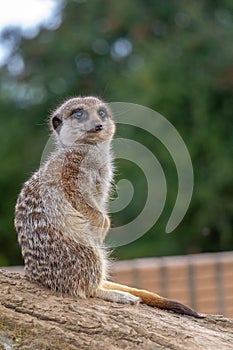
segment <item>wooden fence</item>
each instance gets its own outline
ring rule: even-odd
[[[233,317],[233,250],[232,252],[210,253],[182,256],[154,258],[148,258],[114,262],[112,269],[112,280],[116,282],[139,288],[148,289],[169,298],[178,300],[191,306],[200,312],[214,314],[221,314],[227,317]]]

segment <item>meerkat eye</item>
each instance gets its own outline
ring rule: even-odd
[[[99,109],[98,112],[99,116],[102,118],[106,117],[107,115],[107,113],[105,109]]]
[[[87,117],[87,113],[83,108],[80,108],[73,110],[71,116],[78,119],[78,120],[82,120],[86,118]]]

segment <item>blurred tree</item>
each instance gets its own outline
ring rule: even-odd
[[[125,101],[145,105],[163,114],[180,132],[191,154],[195,175],[194,195],[189,210],[182,223],[171,235],[164,235],[165,225],[175,201],[177,189],[177,177],[175,167],[168,152],[154,139],[142,131],[127,128],[119,130],[127,137],[143,142],[159,159],[166,174],[168,193],[165,209],[157,224],[143,237],[130,245],[118,248],[116,254],[122,258],[226,250],[233,249],[232,161],[233,51],[232,41],[233,35],[233,4],[231,0],[215,1],[190,1],[174,0],[167,2],[147,0],[132,0],[124,1],[102,0],[95,2],[75,0],[64,2],[62,25],[56,30],[42,29],[37,37],[32,40],[22,39],[19,28],[7,28],[2,35],[4,42],[13,45],[12,53],[1,72],[0,94],[1,138],[0,161],[1,166],[0,181],[0,264],[16,264],[21,262],[13,226],[14,204],[22,184],[39,165],[41,154],[48,135],[46,120],[48,112],[65,98],[72,95],[99,95],[108,101]],[[146,193],[146,183],[139,171],[119,159],[118,164],[120,169],[117,181],[122,177],[131,179],[139,190]],[[143,196],[135,194],[134,203],[112,219],[125,222],[137,214],[143,206]],[[53,18],[56,24],[56,13]]]

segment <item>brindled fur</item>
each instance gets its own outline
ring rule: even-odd
[[[83,297],[93,296],[107,275],[107,253],[103,245],[103,240],[110,226],[110,222],[107,212],[107,202],[111,185],[113,169],[112,162],[111,141],[115,130],[115,126],[110,109],[99,99],[92,97],[77,97],[67,101],[54,112],[50,119],[50,125],[57,138],[57,149],[39,169],[24,185],[17,201],[15,213],[15,225],[25,264],[25,272],[28,279],[39,283],[55,291],[72,295]]]

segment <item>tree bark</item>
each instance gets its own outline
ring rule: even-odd
[[[9,350],[13,349],[34,350],[62,349],[66,350],[81,349],[93,350],[97,349],[106,350],[128,349],[139,350],[181,349],[226,350],[233,349],[233,320],[218,316],[209,315],[205,318],[199,319],[183,316],[149,307],[145,305],[122,305],[93,298],[84,300],[54,294],[38,285],[28,282],[22,274],[0,270],[0,349]]]

